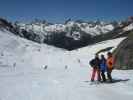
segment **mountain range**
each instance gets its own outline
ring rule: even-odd
[[[130,17],[122,21],[114,21],[106,22],[98,20],[96,21],[88,21],[78,20],[74,21],[70,19],[67,20],[63,23],[62,24],[58,23],[50,23],[45,20],[40,20],[36,19],[33,21],[28,23],[18,22],[20,21],[12,22],[8,21],[2,18],[0,20],[0,27],[1,29],[5,29],[13,33],[14,34],[27,39],[30,40],[40,43],[44,43],[69,50],[71,50],[75,49],[89,45],[100,42],[105,40],[118,38],[119,37],[127,36],[132,30],[133,32],[133,17]]]

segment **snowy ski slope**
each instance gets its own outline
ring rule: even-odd
[[[88,64],[89,60],[93,57],[95,53],[101,49],[112,46],[116,47],[124,38],[115,39],[106,41],[93,45],[89,46],[69,52],[62,49],[57,48],[49,46],[42,44],[37,44],[31,41],[26,40],[16,36],[6,31],[0,31],[0,100],[132,100],[133,96],[133,70],[128,71],[124,71],[118,70],[113,71],[113,79],[119,79],[123,80],[125,79],[129,79],[129,81],[123,81],[111,84],[107,84],[91,85],[85,81],[90,80],[91,68]]]

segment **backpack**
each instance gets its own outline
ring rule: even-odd
[[[89,63],[91,67],[94,67],[95,65],[95,60],[93,58]]]

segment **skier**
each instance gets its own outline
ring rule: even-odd
[[[97,80],[100,81],[101,81],[100,70],[100,60],[98,54],[96,54],[95,58],[90,61],[90,64],[93,69],[92,71],[91,82],[93,82],[95,78],[96,72],[97,74]]]
[[[107,75],[110,82],[112,82],[112,78],[111,74],[113,69],[114,59],[111,52],[108,52],[107,55],[108,56],[107,59]]]
[[[100,64],[100,68],[102,79],[103,82],[107,81],[106,80],[105,73],[107,70],[106,57],[105,59],[104,55],[101,55]]]

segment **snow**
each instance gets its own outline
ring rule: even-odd
[[[114,26],[110,24],[102,26],[101,25],[97,25],[93,27],[92,27],[89,25],[84,28],[82,28],[82,31],[86,31],[84,32],[88,33],[93,36],[99,35],[103,33],[104,33],[104,34],[109,32],[113,30],[114,28]]]
[[[132,22],[131,24],[127,26],[122,30],[126,31],[133,30],[133,23]]]
[[[61,32],[65,30],[65,25],[59,24],[53,24],[55,25],[50,25],[45,27],[45,30],[48,32]]]
[[[94,59],[95,53],[96,53],[102,49],[104,49],[108,47],[114,47],[111,51],[110,49],[111,53],[118,45],[121,41],[125,39],[126,38],[119,38],[117,39],[109,40],[97,43],[98,44],[88,46],[86,47],[81,48],[81,49],[74,50],[70,53],[72,54],[78,59],[79,59],[85,64],[87,64],[86,67],[88,64],[88,60],[89,62],[93,57]],[[106,52],[104,52],[102,53],[99,54],[104,54],[106,57]]]
[[[111,84],[88,85],[90,84],[83,81],[90,81],[91,68],[88,64],[88,62],[98,50],[111,46],[117,47],[117,45],[125,38],[120,38],[112,40],[101,42],[96,44],[72,51],[68,51],[43,44],[39,44],[23,39],[12,34],[7,32],[0,31],[0,100],[76,100],[104,100],[111,100],[115,99],[126,100],[132,100],[133,96],[133,75],[132,77],[133,70],[128,71],[124,71],[118,70],[113,71],[113,78],[118,79],[129,79],[129,81],[125,82],[124,81]],[[47,64],[47,69],[44,69]]]
[[[37,35],[39,33],[46,34],[46,32],[50,33],[55,32],[60,32],[58,33],[62,32],[66,32],[68,33],[67,36],[69,33],[69,32],[73,26],[76,25],[80,28],[78,29],[80,29],[88,34],[92,35],[93,36],[99,35],[101,34],[105,34],[113,30],[114,28],[115,27],[111,24],[104,24],[104,22],[100,22],[102,23],[100,25],[96,25],[85,23],[80,23],[72,21],[67,22],[69,23],[63,24],[55,24],[49,25],[41,24],[43,23],[37,24],[38,25],[31,23],[33,24],[24,24],[22,23],[17,25],[21,28],[19,29],[24,29],[28,31],[33,30],[33,33],[34,31]],[[70,30],[66,30],[69,29],[70,29]]]

